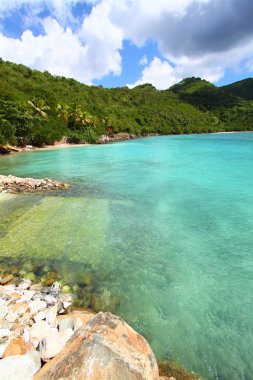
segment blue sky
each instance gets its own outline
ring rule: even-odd
[[[253,0],[247,0],[89,0],[0,0],[0,55],[2,59],[24,64],[32,68],[74,78],[84,83],[102,85],[106,87],[123,86],[127,85],[131,87],[143,83],[151,83],[159,89],[165,89],[186,77],[197,76],[210,81],[218,85],[222,85],[253,76]]]

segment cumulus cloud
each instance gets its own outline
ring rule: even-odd
[[[124,0],[118,1],[110,0],[0,0],[0,17],[4,17],[15,9],[21,8],[26,24],[26,29],[20,39],[12,39],[0,34],[0,54],[3,58],[26,64],[34,68],[47,70],[53,73],[73,77],[87,83],[111,73],[117,75],[121,74],[121,50],[125,39],[139,47],[148,46],[150,41],[157,45],[161,58],[155,57],[148,63],[144,56],[140,62],[144,67],[140,78],[135,83],[151,82],[159,88],[165,88],[187,76],[200,76],[213,82],[218,81],[228,69],[243,70],[251,70],[253,58],[253,25],[252,21],[253,7],[253,0],[156,0]],[[77,20],[73,15],[73,8],[78,2],[92,5],[90,13]],[[44,34],[36,37],[32,33],[28,25],[39,21],[44,29]],[[41,19],[41,10],[50,10],[50,19]]]
[[[203,78],[212,82],[216,82],[223,76],[224,72],[222,67],[213,65],[211,68],[210,65],[206,68],[205,68],[202,61],[198,62],[199,60],[189,61],[187,65],[182,65],[172,66],[168,61],[162,60],[155,56],[148,66],[146,66],[142,72],[141,78],[134,83],[127,85],[131,88],[141,84],[149,83],[153,84],[156,88],[161,90],[169,88],[172,85],[180,81],[186,77],[194,76]]]
[[[78,35],[74,34],[70,28],[63,29],[55,19],[48,17],[42,21],[45,35],[34,36],[30,30],[26,30],[22,35],[20,39],[13,39],[0,34],[0,55],[3,59],[25,64],[27,66],[41,70],[48,70],[50,73],[75,78],[85,83],[91,83],[92,79],[101,77],[110,72],[115,74],[119,74],[121,69],[121,58],[115,45],[105,47],[102,40],[98,36],[94,36],[91,30],[85,41],[85,35],[82,42]]]
[[[179,80],[176,76],[173,67],[167,62],[162,60],[155,56],[154,58],[147,67],[144,68],[141,78],[133,84],[127,85],[131,88],[141,84],[148,83],[152,83],[156,88],[161,89],[165,89],[171,86],[171,85]]]

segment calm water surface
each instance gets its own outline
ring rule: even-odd
[[[94,307],[110,310],[121,315],[135,328],[146,337],[159,358],[172,359],[209,379],[230,380],[253,380],[252,348],[253,344],[253,172],[253,133],[243,133],[156,137],[103,146],[77,147],[18,154],[0,159],[0,173],[20,176],[49,177],[73,183],[71,190],[53,195],[0,195],[0,260],[3,265],[22,267],[23,273],[35,270],[38,276],[49,270],[57,272],[66,283],[73,287],[78,297],[85,299],[85,293]],[[89,275],[85,288],[80,279],[84,273]]]

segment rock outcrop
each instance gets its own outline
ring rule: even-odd
[[[97,143],[98,144],[105,144],[113,142],[123,141],[132,139],[136,138],[136,136],[132,134],[128,133],[118,133],[120,134],[108,135],[102,135],[98,138]]]
[[[10,175],[8,176],[0,175],[0,192],[19,193],[23,193],[43,191],[66,189],[70,186],[69,185],[59,181],[53,180],[47,178],[43,179],[25,178],[17,177]]]
[[[100,312],[79,328],[66,347],[61,353],[43,367],[35,377],[35,380],[79,379],[86,380],[140,380],[144,379],[153,380],[158,380],[159,376],[157,363],[154,355],[150,347],[145,339],[137,333],[126,323],[120,318],[110,313],[104,313]]]
[[[41,284],[32,285],[29,279],[17,279],[13,275],[4,275],[0,277],[0,296],[0,380],[51,380],[63,379],[68,380],[165,380],[169,378],[163,377],[159,378],[159,371],[155,356],[146,340],[136,332],[122,319],[108,312],[100,312],[96,314],[90,311],[83,310],[71,311],[71,305],[74,298],[69,294],[62,293],[59,283],[55,283],[49,288],[43,288]]]
[[[5,145],[0,145],[0,154],[9,154],[13,152],[18,152],[22,151],[22,149],[15,146]]]

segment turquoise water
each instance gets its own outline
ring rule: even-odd
[[[121,315],[135,328],[147,338],[158,357],[174,360],[209,379],[230,380],[253,380],[252,348],[253,344],[253,236],[253,132],[245,133],[154,137],[109,145],[70,148],[19,154],[0,159],[0,173],[21,176],[48,177],[73,183],[71,189],[57,194],[31,195],[5,195],[0,197],[0,259],[3,264],[22,266],[25,272],[34,267],[38,276],[45,270],[55,270],[76,292],[79,299],[87,295],[87,305],[112,311]],[[84,273],[92,276],[85,286],[76,279]]]

